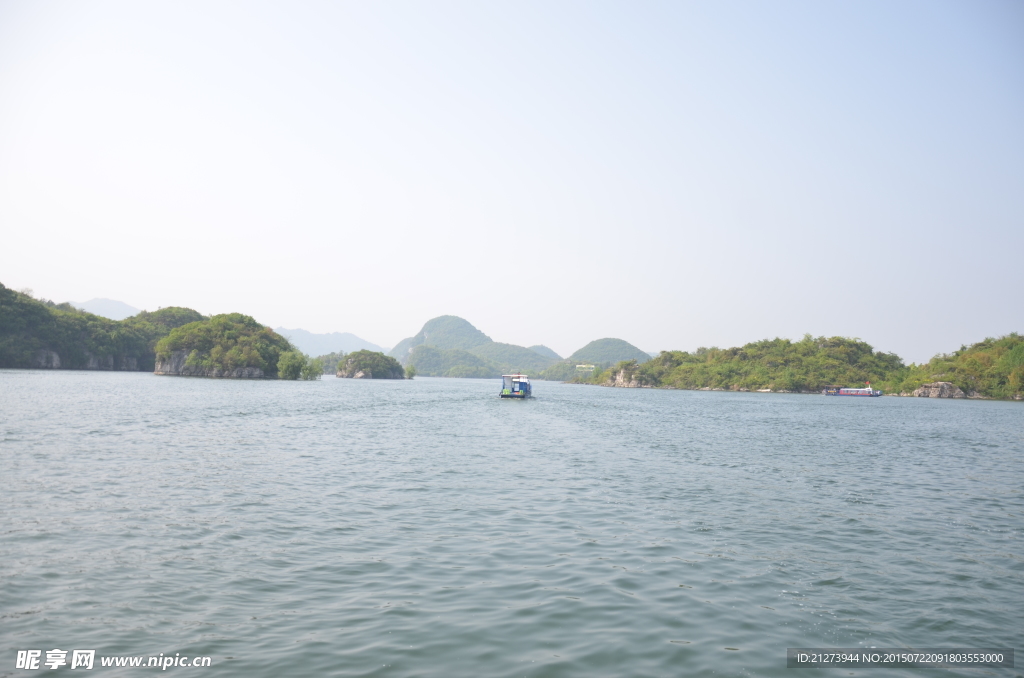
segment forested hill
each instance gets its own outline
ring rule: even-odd
[[[544,345],[534,345],[527,348],[549,359],[558,361],[563,359],[555,351]]]
[[[0,367],[15,368],[36,368],[132,370],[153,371],[155,362],[155,344],[174,328],[204,318],[192,309],[172,307],[153,312],[142,312],[128,319],[115,321],[76,309],[68,303],[56,304],[51,301],[42,301],[0,285]]]
[[[622,339],[612,338],[594,340],[571,355],[567,360],[572,364],[586,363],[600,365],[619,362],[626,360],[635,360],[640,364],[650,359],[650,355]]]
[[[693,389],[801,392],[818,392],[828,385],[862,387],[867,383],[889,394],[909,395],[922,384],[943,381],[951,382],[970,397],[1024,399],[1024,338],[1014,333],[997,339],[988,339],[950,354],[938,355],[926,364],[906,366],[897,355],[878,351],[863,341],[842,337],[806,337],[796,342],[785,339],[766,340],[728,349],[700,348],[693,352],[666,351],[648,362],[626,361],[592,374],[574,376],[574,382]]]
[[[642,364],[625,362],[603,372],[577,379],[594,383],[606,382],[615,372],[625,370],[626,380],[642,386],[656,386],[689,389],[762,390],[801,392],[819,391],[826,385],[862,386],[869,381],[876,385],[900,373],[906,367],[896,354],[877,352],[865,342],[842,337],[806,337],[796,342],[786,339],[765,340],[727,349],[701,348],[693,352],[667,351]]]
[[[557,354],[542,346],[530,348],[492,341],[489,337],[464,319],[454,316],[442,316],[428,321],[418,334],[402,341],[393,349],[390,355],[402,361],[406,365],[415,369],[415,373],[424,376],[467,377],[485,378],[499,376],[503,373],[519,371],[536,374],[557,360]]]

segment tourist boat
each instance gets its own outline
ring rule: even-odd
[[[830,396],[846,396],[869,397],[879,397],[884,393],[879,390],[871,389],[869,381],[866,388],[848,388],[837,386],[828,386],[821,392],[825,395]]]
[[[502,375],[503,383],[500,398],[527,398],[532,396],[532,388],[528,377],[523,374],[511,374],[507,375]]]

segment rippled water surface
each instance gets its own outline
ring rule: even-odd
[[[785,666],[786,647],[1024,647],[1024,406],[1017,403],[611,389],[537,382],[530,402],[499,401],[497,380],[258,382],[189,379],[127,373],[0,371],[1,526],[0,675],[15,675],[15,649],[95,648],[99,655],[209,654],[212,669],[168,669],[169,673],[269,677],[289,675],[420,676],[793,676]],[[798,675],[895,674],[870,671],[797,670]],[[1018,670],[973,670],[970,675],[1019,675]]]

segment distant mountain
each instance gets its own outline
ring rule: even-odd
[[[538,354],[556,361],[562,360],[562,357],[551,349],[543,345],[536,345],[528,347],[528,349]]]
[[[469,322],[455,316],[441,316],[427,322],[418,334],[402,341],[391,352],[391,356],[403,361],[406,366],[414,367],[417,374],[426,376],[467,377],[493,377],[501,374],[520,371],[529,374],[536,374],[559,359],[556,353],[541,345],[532,349],[493,341]]]
[[[535,351],[520,346],[496,342],[490,342],[471,348],[469,352],[483,359],[503,373],[522,372],[529,374],[535,374],[554,363],[558,359],[544,356]]]
[[[114,320],[123,320],[134,315],[138,314],[141,310],[120,301],[103,298],[96,298],[85,302],[70,302],[72,306],[90,313]]]
[[[644,363],[652,358],[649,354],[623,340],[614,338],[605,338],[591,342],[571,355],[568,360],[574,363],[602,364],[606,365],[625,360],[635,360],[639,363]]]
[[[341,333],[337,332],[321,334],[309,332],[303,329],[290,329],[279,327],[274,330],[279,334],[289,339],[294,346],[307,355],[314,357],[342,351],[349,353],[365,349],[378,352],[385,352],[382,348],[355,335],[347,332]]]
[[[438,317],[428,321],[419,332],[414,336],[403,340],[390,351],[389,355],[405,363],[411,352],[416,346],[425,345],[441,349],[457,349],[466,350],[492,341],[489,337],[462,318],[448,315]]]

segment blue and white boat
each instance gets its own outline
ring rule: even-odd
[[[528,377],[523,374],[510,374],[508,375],[502,375],[503,382],[502,389],[500,393],[500,398],[527,398],[532,396],[532,387]]]

